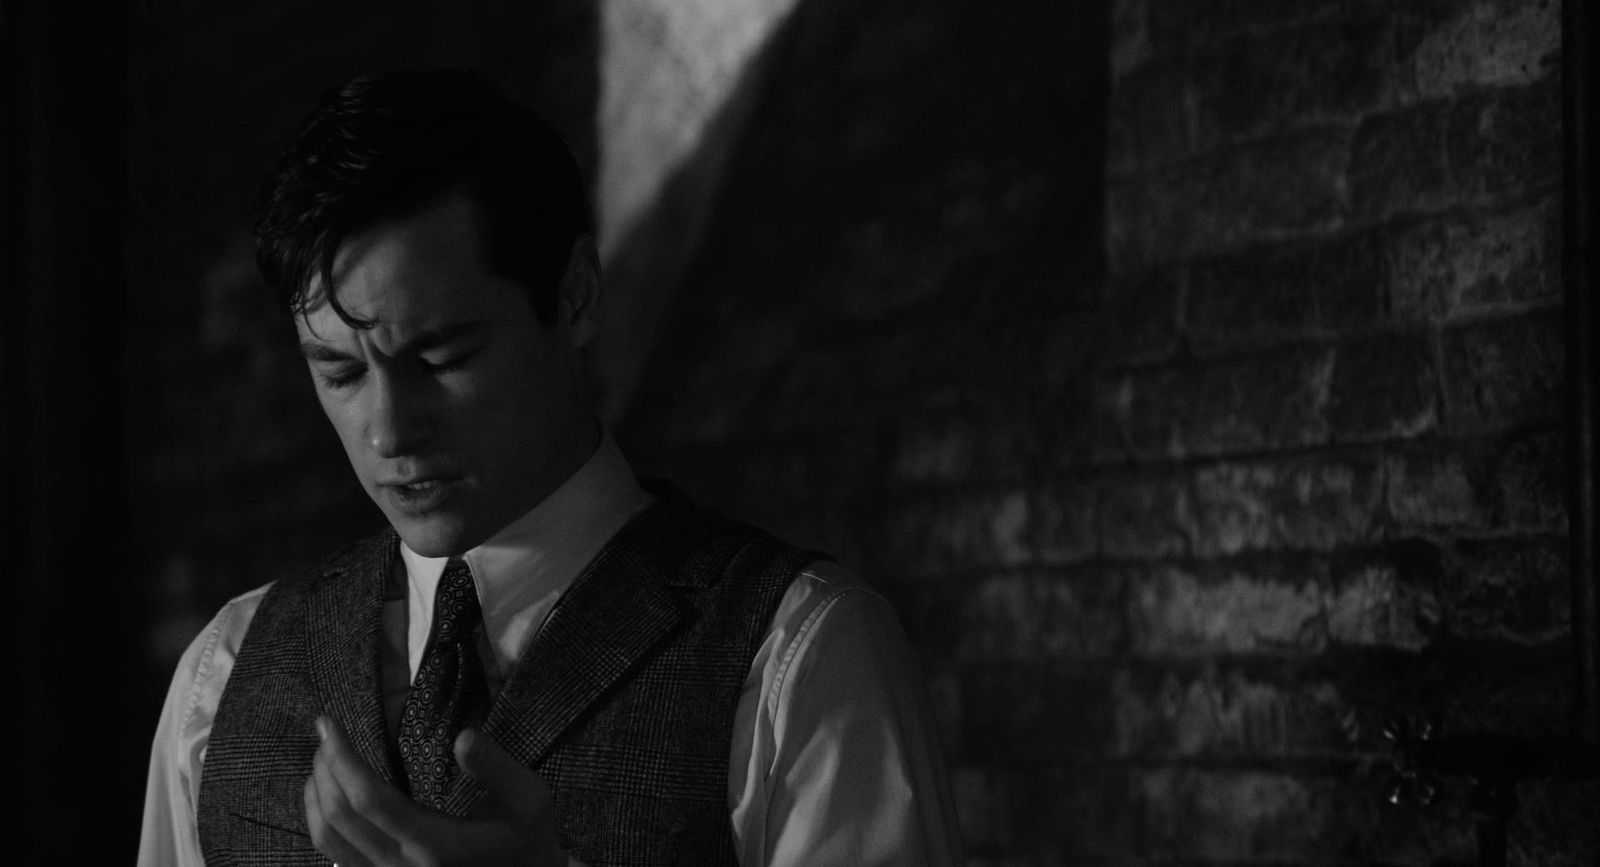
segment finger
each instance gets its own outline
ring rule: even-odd
[[[370,860],[382,861],[391,857],[399,848],[396,834],[385,825],[393,825],[394,800],[404,800],[353,753],[338,726],[329,720],[318,719],[318,729],[324,740],[314,759],[312,780],[317,792],[324,820],[343,840]]]
[[[350,845],[328,821],[323,809],[314,776],[308,776],[303,793],[308,828],[313,845],[320,852],[344,867],[369,867],[370,863],[355,848]]]
[[[463,771],[480,782],[494,801],[515,815],[534,815],[546,813],[553,809],[553,802],[548,788],[536,772],[520,763],[491,737],[474,728],[466,728],[458,735],[454,744],[454,755]]]
[[[518,853],[519,863],[565,865],[569,861],[563,850],[553,797],[549,788],[534,770],[525,766],[481,730],[467,728],[459,734],[454,744],[456,758],[463,771],[482,783],[489,795],[490,813],[501,811],[499,818],[487,820],[484,826],[501,832],[501,845],[513,847]]]

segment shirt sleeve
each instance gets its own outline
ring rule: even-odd
[[[203,759],[216,709],[239,647],[265,587],[228,602],[190,644],[178,663],[160,715],[153,742],[145,797],[138,862],[141,867],[204,867],[198,836],[196,809]]]
[[[750,764],[752,779],[734,817],[743,867],[950,865],[961,863],[960,834],[926,686],[904,631],[889,604],[878,593],[829,564],[820,564],[797,579],[810,585],[786,599],[775,622],[756,722]]]

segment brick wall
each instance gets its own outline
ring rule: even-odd
[[[819,0],[797,11],[730,170],[622,438],[639,463],[715,504],[841,556],[891,596],[924,658],[950,754],[974,863],[1467,864],[1474,858],[1468,787],[1452,780],[1431,810],[1384,805],[1387,716],[1435,710],[1449,729],[1559,735],[1566,723],[1569,635],[1563,494],[1559,6],[1552,3],[1115,0],[1103,14],[1041,1],[1010,8]],[[1595,785],[1525,784],[1511,842],[1512,863],[1594,863],[1600,799]]]

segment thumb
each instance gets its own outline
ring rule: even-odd
[[[548,789],[535,772],[520,763],[491,737],[476,728],[466,728],[459,733],[455,741],[453,751],[458,764],[464,772],[481,783],[493,801],[514,813],[541,812],[548,809],[551,799]]]

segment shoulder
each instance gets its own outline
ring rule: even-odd
[[[207,726],[257,610],[273,586],[270,582],[227,601],[189,644],[177,664],[168,698],[169,712],[173,714],[179,730],[188,730],[195,725],[199,716]]]
[[[893,616],[892,608],[887,601],[870,583],[853,571],[830,559],[826,559],[812,552],[816,559],[810,559],[797,573],[787,589],[775,619],[796,623],[814,622],[823,618],[841,619],[865,615]]]
[[[825,556],[814,552],[804,552],[760,528],[697,503],[676,488],[658,480],[640,480],[656,500],[618,533],[607,546],[613,554],[647,563],[657,583],[697,591],[771,594],[773,602],[805,564]]]
[[[398,536],[392,528],[386,527],[348,544],[278,582],[282,591],[294,590],[327,578],[342,574],[363,571],[377,565],[382,565],[398,553]]]
[[[168,696],[168,711],[180,729],[187,730],[208,725],[252,627],[257,621],[292,615],[281,601],[298,593],[331,575],[353,570],[355,566],[383,553],[393,530],[385,530],[346,546],[313,565],[273,582],[269,582],[232,598],[222,605],[206,625],[189,643],[175,669]]]
[[[231,599],[221,607],[204,630],[192,642],[179,666],[192,665],[199,679],[213,677],[219,668],[230,667],[254,622],[270,617],[288,607],[281,603],[287,597],[291,597],[327,578],[354,569],[359,564],[384,555],[385,547],[393,535],[393,530],[385,530],[350,544],[308,567],[300,569],[275,581],[269,582]]]
[[[831,560],[817,559],[804,566],[789,585],[777,609],[768,638],[773,653],[770,689],[781,692],[818,665],[851,665],[851,658],[859,662],[881,660],[886,653],[895,658],[903,656],[907,640],[892,605],[868,582],[853,571]]]
[[[194,640],[185,654],[185,662],[192,661],[201,669],[220,652],[236,651],[263,600],[275,586],[275,582],[270,582],[231,599],[220,608],[205,628]]]
[[[296,618],[314,594],[344,576],[356,577],[376,574],[387,575],[393,559],[398,557],[398,535],[390,528],[385,528],[345,546],[319,560],[286,573],[270,585],[260,602],[258,621],[275,623],[285,618]]]

